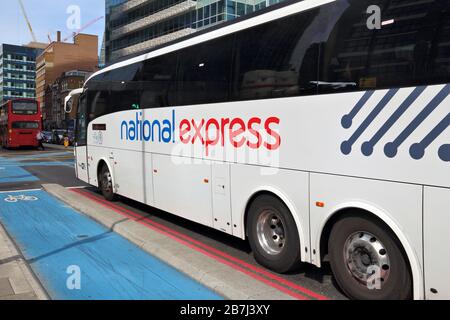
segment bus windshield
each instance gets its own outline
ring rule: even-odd
[[[37,122],[27,122],[21,121],[23,122],[13,122],[12,124],[12,128],[15,129],[38,129],[39,127],[39,123]]]
[[[38,112],[38,107],[36,102],[34,101],[14,101],[12,107],[12,112],[15,114],[27,114],[25,115],[33,114],[37,114]]]

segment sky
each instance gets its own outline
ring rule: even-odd
[[[39,42],[49,43],[48,34],[50,34],[52,41],[56,40],[56,31],[61,30],[63,39],[69,37],[77,26],[82,26],[97,18],[105,15],[105,0],[22,0],[36,37]],[[19,45],[27,44],[33,40],[24,18],[18,0],[4,0],[0,2],[0,43]],[[99,36],[99,48],[103,39],[104,27],[105,19],[101,19],[81,32],[85,33],[94,34]],[[76,14],[79,10],[80,14]]]

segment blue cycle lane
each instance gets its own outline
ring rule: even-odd
[[[65,161],[45,161],[48,157],[64,156],[69,154],[66,152],[62,152],[60,153],[45,153],[33,155],[25,155],[19,156],[12,158],[0,157],[0,183],[8,183],[31,182],[38,181],[40,179],[30,173],[24,168],[31,166],[65,166],[74,167],[73,160]]]
[[[144,251],[119,235],[62,203],[42,190],[33,191],[0,193],[0,221],[19,246],[26,259],[52,299],[63,300],[98,300],[102,299],[111,300],[121,299],[142,300],[211,300],[222,299],[219,295]]]

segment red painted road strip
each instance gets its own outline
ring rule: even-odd
[[[121,214],[129,217],[138,222],[145,221],[144,225],[148,226],[150,225],[155,228],[167,235],[169,232],[172,239],[174,235],[177,241],[186,245],[236,269],[255,278],[255,276],[261,281],[279,290],[297,298],[305,299],[305,296],[298,296],[298,294],[278,285],[280,283],[303,294],[318,300],[328,300],[328,298],[273,274],[272,274],[261,268],[252,265],[246,262],[229,255],[183,234],[171,229],[152,220],[147,217],[143,217],[136,213],[114,204],[91,194],[85,191],[79,190],[71,190],[71,191],[86,197],[103,205],[108,207]],[[268,283],[266,279],[260,277],[261,274],[273,281]],[[230,262],[222,259],[221,257],[230,260]],[[250,270],[242,269],[243,266]],[[190,242],[186,242],[180,238],[187,240]],[[192,243],[197,245],[193,247]],[[210,252],[206,252],[204,249],[208,250]]]
[[[116,212],[133,220],[148,228],[165,235],[178,242],[209,257],[245,274],[272,287],[293,297],[299,300],[305,300],[309,299],[304,295],[301,295],[260,276],[242,267],[224,259],[214,254],[196,246],[191,243],[187,242],[176,236],[171,233],[173,232],[167,232],[158,227],[152,224],[158,224],[147,218],[145,218],[134,213],[132,215],[124,212],[126,211],[130,211],[123,208],[117,209],[113,208],[109,203],[104,203],[103,200],[97,198],[97,197],[90,195],[75,190],[71,190],[74,192],[90,199],[105,206],[110,208]]]

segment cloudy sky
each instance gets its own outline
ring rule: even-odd
[[[54,41],[56,38],[56,31],[61,30],[63,39],[71,35],[79,20],[82,26],[97,18],[105,15],[105,0],[23,0],[28,16],[37,38],[41,42],[48,42],[48,33]],[[0,43],[20,45],[29,43],[32,39],[24,18],[21,11],[18,0],[0,1]],[[83,33],[95,34],[99,36],[99,42],[103,40],[104,24],[104,19],[102,19],[84,30]],[[80,11],[80,19],[77,19],[77,11]]]

